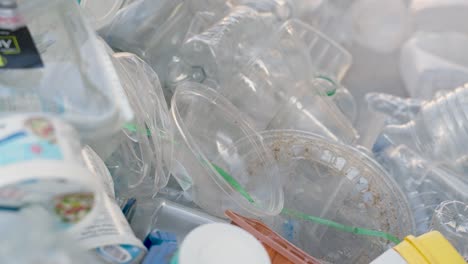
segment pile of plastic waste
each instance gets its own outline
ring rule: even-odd
[[[401,0],[59,0],[0,0],[0,231],[0,263],[108,263],[112,264],[311,263],[396,263],[461,264],[468,262],[468,172],[468,105],[468,0]]]

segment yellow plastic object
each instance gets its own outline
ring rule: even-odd
[[[443,264],[447,263],[454,264],[467,264],[463,258],[451,244],[437,231],[433,231],[419,237],[409,236],[405,238],[403,242],[398,245],[394,248],[409,264]]]

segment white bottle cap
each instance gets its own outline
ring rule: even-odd
[[[204,225],[192,231],[185,239],[180,247],[179,258],[179,264],[217,264],[221,263],[226,264],[271,264],[270,258],[262,244],[253,236],[249,233],[238,227],[228,224],[215,223]]]

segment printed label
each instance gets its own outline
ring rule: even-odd
[[[17,211],[32,204],[43,206],[60,220],[65,228],[82,220],[91,210],[94,205],[94,192],[90,180],[91,175],[81,162],[81,156],[74,153],[79,144],[71,127],[47,116],[33,115],[12,115],[0,120],[0,172],[0,211]]]
[[[68,125],[56,122],[49,118],[44,116],[38,116],[16,115],[0,120],[0,153],[8,153],[8,155],[0,155],[0,166],[4,166],[27,161],[38,160],[45,160],[68,161],[80,163],[82,160],[80,154],[78,137]]]
[[[79,240],[83,247],[89,250],[94,250],[101,257],[109,263],[122,264],[128,264],[137,262],[144,254],[146,250],[142,242],[136,238],[122,211],[114,199],[113,180],[102,159],[88,146],[83,149],[82,154],[88,167],[93,173],[100,183],[105,193],[102,203],[98,208],[97,215],[92,223],[84,227],[74,235]]]
[[[56,215],[65,228],[82,220],[91,210],[94,203],[94,194],[90,192],[86,193],[78,185],[62,179],[58,180],[41,180],[33,179],[6,186],[0,188],[0,211],[17,211],[32,204],[44,205],[51,213]]]
[[[92,223],[84,227],[75,234],[75,236],[84,248],[90,250],[95,250],[101,256],[112,263],[124,264],[131,263],[142,256],[146,250],[142,242],[136,238],[132,230],[119,207],[111,198],[104,196],[102,205],[99,206],[96,217]]]
[[[43,67],[43,63],[37,48],[30,33],[28,28],[24,24],[18,12],[16,7],[4,8],[0,8],[0,69],[18,69]]]

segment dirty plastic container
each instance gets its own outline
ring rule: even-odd
[[[31,206],[41,207],[54,218],[61,228],[75,228],[88,222],[95,214],[96,208],[100,201],[100,196],[96,188],[97,183],[87,169],[81,156],[81,145],[76,131],[69,125],[54,117],[41,114],[18,114],[0,118],[0,179],[0,210],[12,211],[17,215],[21,209]]]
[[[414,222],[408,202],[399,187],[383,169],[373,160],[355,148],[337,143],[311,133],[289,130],[267,131],[261,133],[268,151],[274,155],[282,176],[285,199],[284,209],[280,215],[273,217],[263,217],[262,220],[275,231],[294,244],[316,258],[333,263],[368,263],[386,250],[392,243],[414,231]],[[247,166],[255,170],[255,165],[260,161],[254,157],[255,153],[246,156],[248,161]],[[385,231],[387,235],[380,234],[376,236],[362,234],[374,234]],[[244,142],[239,141],[236,145],[241,149]]]
[[[438,231],[442,233],[445,237],[458,251],[468,262],[468,204],[458,201],[445,201],[436,208],[432,219],[432,223],[431,228]]]
[[[224,211],[229,209],[238,210],[249,215],[264,216],[277,214],[281,211],[283,203],[283,195],[279,179],[278,169],[271,156],[264,148],[263,140],[249,122],[244,119],[242,115],[228,100],[212,89],[196,83],[185,83],[178,87],[172,100],[171,114],[175,125],[174,148],[175,165],[172,174],[186,190],[190,188],[190,192],[194,202],[207,212],[220,217],[224,217]],[[233,187],[226,176],[228,173],[247,189],[253,198],[255,204],[248,200]],[[253,175],[246,165],[248,161],[244,155],[252,152],[259,155],[255,157],[263,162],[257,164],[257,169]],[[248,137],[248,143],[241,148],[235,147],[235,141]]]
[[[284,21],[291,18],[295,17],[295,6],[293,0],[272,0],[274,1],[268,0],[229,0],[228,3],[230,6],[243,5],[248,6],[254,9],[258,12],[262,13],[262,15],[267,16],[273,16],[276,20],[280,21]]]
[[[407,90],[412,98],[430,99],[439,91],[452,89],[468,82],[468,55],[466,55],[468,50],[468,37],[465,33],[447,32],[441,32],[437,33],[431,32],[416,32],[404,45],[401,50],[400,59],[400,71]]]
[[[0,5],[5,21],[14,20],[16,24],[0,24],[0,28],[12,28],[17,30],[9,33],[10,37],[17,39],[15,50],[9,55],[2,53],[7,62],[0,74],[0,112],[44,112],[56,114],[73,125],[86,139],[97,138],[110,135],[118,130],[123,123],[132,118],[132,113],[124,95],[113,66],[103,47],[99,43],[95,33],[82,17],[76,1],[64,1],[54,0],[46,1],[36,0],[30,1],[20,0],[17,7]]]
[[[115,145],[115,150],[105,160],[115,182],[117,195],[121,198],[125,197],[129,198],[135,195],[151,197],[167,184],[169,177],[169,173],[172,162],[172,126],[166,101],[157,75],[152,68],[137,56],[129,53],[114,53],[113,60],[128,99],[134,111],[134,119],[123,127],[120,132],[111,139],[111,144]]]
[[[218,223],[214,223],[201,226],[189,233],[182,243],[179,250],[178,257],[178,264],[214,264],[218,263],[235,264],[239,263],[252,264],[271,264],[270,258],[262,244],[253,236],[244,230],[234,225]]]

